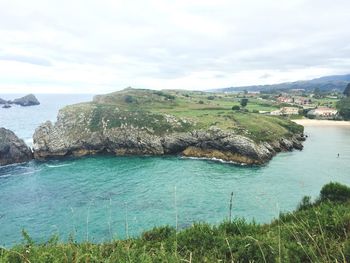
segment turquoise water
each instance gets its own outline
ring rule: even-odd
[[[332,180],[350,184],[350,128],[338,127],[310,127],[305,130],[311,136],[305,143],[305,150],[279,154],[267,166],[257,167],[245,167],[202,160],[182,159],[178,157],[124,157],[102,156],[49,162],[45,163],[31,162],[27,164],[0,167],[0,245],[9,246],[21,242],[21,230],[25,228],[36,241],[44,241],[54,234],[58,234],[65,241],[71,233],[78,240],[106,241],[115,238],[123,238],[127,235],[136,235],[154,226],[169,224],[176,225],[176,213],[180,227],[186,227],[195,221],[220,222],[228,217],[230,192],[234,193],[233,215],[261,222],[267,222],[278,215],[279,211],[292,211],[304,195],[317,196],[322,185]],[[10,109],[0,109],[0,126],[11,129],[29,144],[36,126],[47,120],[55,120],[59,108],[72,103],[91,100],[92,95],[50,95],[36,94],[41,102],[41,106],[27,107],[14,106]],[[20,95],[0,95],[1,98],[12,99]],[[340,152],[340,158],[336,157]]]
[[[279,211],[292,211],[304,195],[317,196],[322,185],[332,180],[350,184],[350,129],[342,127],[310,127],[305,130],[311,136],[305,143],[305,149],[300,152],[281,153],[265,166],[259,167],[246,167],[203,160],[183,159],[176,157],[123,157],[101,156],[41,163],[33,162],[27,164],[10,166],[0,168],[0,244],[8,247],[21,241],[21,229],[25,228],[36,241],[45,241],[53,234],[59,234],[65,241],[71,233],[78,241],[87,240],[98,242],[110,240],[114,238],[123,238],[127,235],[136,235],[154,226],[169,224],[174,226],[178,215],[179,227],[186,227],[195,221],[220,222],[228,216],[230,192],[234,192],[233,215],[261,222],[267,222],[278,215]],[[336,157],[339,152],[340,158]]]

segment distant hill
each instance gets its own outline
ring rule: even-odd
[[[316,88],[318,88],[322,91],[326,92],[335,90],[342,92],[350,81],[350,74],[345,75],[339,75],[327,76],[314,79],[301,81],[280,83],[279,84],[265,85],[242,86],[236,87],[231,87],[212,90],[218,92],[234,92],[246,90],[249,91],[273,91],[280,90],[303,89],[307,91],[312,91]]]

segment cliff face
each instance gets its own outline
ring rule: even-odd
[[[0,128],[0,166],[2,165],[6,165],[16,163],[26,162],[32,159],[33,157],[31,150],[24,142],[24,141],[18,138],[13,132],[9,130],[4,128]]]
[[[62,109],[59,113],[57,123],[46,122],[36,129],[33,139],[34,145],[34,155],[36,159],[42,159],[66,156],[80,156],[106,152],[118,155],[152,155],[179,154],[186,156],[223,159],[223,160],[249,164],[262,164],[271,159],[276,152],[297,148],[302,150],[302,136],[296,133],[290,136],[282,137],[270,142],[256,142],[246,136],[237,133],[236,129],[222,129],[213,124],[203,128],[202,124],[198,126],[198,121],[186,117],[179,117],[168,113],[146,111],[143,105],[139,103],[137,109],[132,101],[138,99],[123,96],[123,100],[127,105],[127,107],[118,101],[118,94],[114,102],[115,96],[104,98],[97,97],[98,102],[76,105]]]
[[[297,135],[289,139],[283,138],[272,143],[257,143],[246,137],[218,129],[213,129],[206,131],[177,132],[163,135],[155,135],[146,130],[133,127],[114,128],[98,131],[91,131],[77,124],[74,129],[74,133],[70,133],[69,124],[63,119],[61,119],[55,124],[47,122],[39,127],[34,134],[34,156],[38,159],[44,159],[52,157],[71,156],[80,156],[106,152],[118,155],[152,155],[179,154],[190,157],[196,157],[215,158],[238,163],[253,164],[261,164],[266,162],[272,158],[276,152],[285,151],[289,151],[295,148],[302,149],[301,141],[304,137]],[[78,127],[82,128],[77,130]]]

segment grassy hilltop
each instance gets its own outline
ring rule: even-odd
[[[89,125],[92,131],[97,130],[103,127],[109,128],[120,127],[126,123],[135,127],[146,127],[156,134],[163,134],[169,132],[184,132],[194,130],[208,129],[213,126],[226,130],[234,131],[239,134],[249,137],[257,142],[262,141],[272,141],[284,137],[288,137],[294,133],[303,131],[302,127],[286,119],[254,113],[258,110],[269,110],[274,109],[274,105],[256,100],[251,102],[250,100],[245,110],[232,110],[232,106],[239,105],[239,100],[231,94],[198,92],[190,91],[179,91],[175,90],[167,91],[160,91],[136,89],[129,88],[124,90],[104,95],[95,96],[93,102],[83,103],[65,107],[61,112],[74,114],[87,113],[91,116],[92,120]]]
[[[9,249],[0,249],[0,262],[124,262],[266,262],[270,263],[277,262],[350,262],[350,188],[336,183],[330,183],[322,188],[319,198],[315,202],[311,202],[309,197],[304,197],[297,210],[291,213],[282,214],[275,220],[269,224],[248,223],[241,219],[237,219],[214,226],[203,223],[194,224],[190,227],[177,232],[175,228],[170,226],[160,227],[143,233],[140,237],[100,244],[86,243],[77,243],[72,240],[67,243],[58,242],[58,237],[54,237],[44,244],[37,244],[24,232],[25,243]]]

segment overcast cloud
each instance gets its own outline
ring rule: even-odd
[[[57,1],[39,0],[0,0],[0,93],[10,92],[14,93],[43,92],[102,93],[117,90],[126,87],[161,89],[205,89],[254,84],[266,84],[312,78],[326,75],[350,73],[350,0],[344,0],[205,0],[149,0],[136,1],[100,0],[61,0]]]

